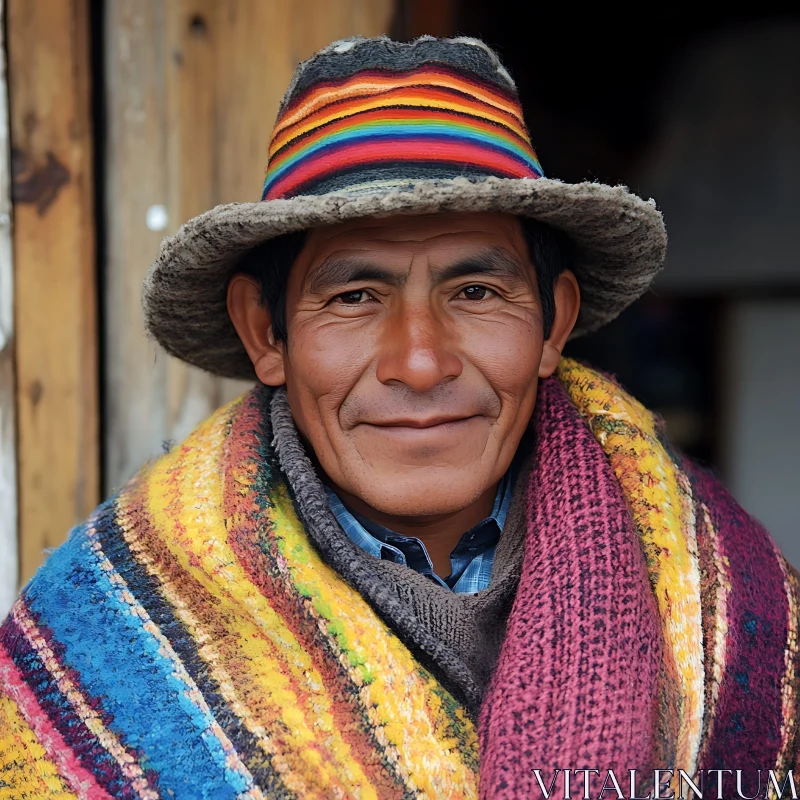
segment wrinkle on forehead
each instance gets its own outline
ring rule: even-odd
[[[378,281],[400,288],[407,282],[416,259],[412,256],[409,260],[408,266],[398,270],[387,268],[369,258],[355,255],[333,253],[317,266],[311,269],[304,282],[304,290],[310,293],[321,293],[331,288],[358,282]],[[530,269],[518,259],[499,246],[481,248],[452,261],[446,260],[441,264],[432,264],[429,259],[424,259],[431,283],[435,284],[472,275],[481,275],[508,278],[529,284],[532,277]]]
[[[318,291],[320,286],[344,283],[348,272],[354,273],[350,280],[375,278],[397,284],[399,270],[390,268],[394,262],[397,266],[415,261],[417,256],[427,254],[438,264],[448,267],[471,258],[477,263],[482,253],[487,253],[495,275],[503,265],[507,273],[516,273],[515,277],[529,279],[524,270],[529,264],[527,247],[519,220],[514,216],[497,212],[454,212],[421,216],[396,216],[378,219],[363,219],[312,229],[298,261],[301,282],[307,291]],[[484,266],[476,272],[487,272]]]
[[[385,268],[368,258],[351,254],[334,252],[327,257],[317,266],[312,268],[307,275],[304,285],[304,290],[313,293],[319,293],[333,286],[337,286],[356,281],[367,281],[376,280],[393,285],[403,286],[408,276],[408,271],[403,272],[393,271]]]
[[[514,215],[498,212],[446,212],[422,215],[394,215],[389,217],[363,218],[310,229],[310,238],[330,239],[360,232],[364,239],[380,239],[396,241],[420,241],[445,235],[463,232],[469,232],[507,236],[521,233],[520,221]]]

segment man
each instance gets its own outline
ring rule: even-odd
[[[797,760],[797,578],[763,529],[743,512],[712,477],[671,449],[657,420],[609,378],[560,356],[568,337],[595,330],[644,292],[663,262],[667,238],[657,209],[621,188],[546,180],[530,144],[512,81],[493,52],[478,40],[424,38],[408,44],[361,38],[333,43],[297,69],[275,123],[262,202],[218,207],[189,222],[164,245],[143,290],[147,329],[170,353],[219,375],[258,378],[257,387],[204,422],[186,441],[152,463],[70,535],[23,590],[0,634],[0,764],[12,797],[177,797],[530,798],[549,791],[598,794],[613,772],[631,794],[658,791],[667,768],[701,781],[704,770],[737,770],[741,791],[754,793],[769,769],[782,778]]]

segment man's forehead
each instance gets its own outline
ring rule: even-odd
[[[377,280],[392,285],[403,286],[411,275],[413,260],[387,259],[334,253],[306,272],[302,289],[312,294],[318,293],[353,282]],[[435,283],[473,275],[491,275],[530,284],[533,276],[527,263],[500,247],[469,248],[461,253],[454,251],[439,258],[425,259],[420,268],[429,280]]]
[[[335,243],[339,241],[370,241],[423,242],[449,236],[458,237],[468,234],[474,237],[508,237],[514,239],[521,236],[520,220],[514,215],[497,212],[443,212],[423,215],[397,215],[381,218],[366,218],[310,229],[308,239],[309,244]]]
[[[464,212],[436,214],[421,216],[395,216],[387,218],[360,220],[311,229],[302,250],[295,263],[294,277],[306,284],[313,274],[335,260],[361,260],[382,263],[388,267],[397,261],[397,266],[408,263],[409,258],[421,254],[440,264],[445,264],[488,250],[505,251],[510,259],[526,262],[527,248],[518,218],[512,215],[491,212],[481,213]]]
[[[491,274],[528,282],[532,279],[526,245],[518,219],[510,215],[488,214],[455,214],[370,220],[368,224],[336,226],[335,230],[317,229],[317,238],[309,237],[294,266],[292,278],[300,291],[316,294],[353,282],[376,280],[399,286],[405,284],[415,263],[433,283],[473,274]]]

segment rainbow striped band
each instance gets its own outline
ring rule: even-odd
[[[445,65],[428,63],[402,72],[371,69],[361,71],[343,80],[316,83],[285,106],[276,123],[269,151],[269,162],[261,200],[269,200],[341,190],[363,190],[428,178],[472,177],[537,178],[544,174],[532,146],[515,92]]]

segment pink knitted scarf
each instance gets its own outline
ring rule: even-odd
[[[796,715],[798,694],[797,573],[789,567],[765,530],[735,503],[714,477],[670,451],[658,421],[611,380],[566,360],[555,378],[542,384],[535,415],[535,465],[527,491],[528,533],[523,570],[504,646],[480,715],[481,796],[494,799],[542,797],[535,769],[547,788],[556,770],[599,769],[594,797],[608,769],[627,782],[630,770],[638,770],[645,792],[656,768],[684,769],[692,776],[705,769],[743,769],[743,791],[756,793],[756,769],[785,771],[797,763]],[[583,776],[572,776],[574,796],[583,796]],[[563,796],[563,772],[556,777],[554,796]]]

